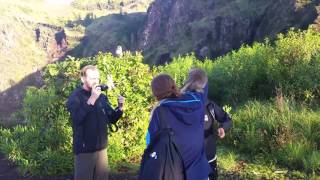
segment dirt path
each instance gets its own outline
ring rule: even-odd
[[[20,175],[19,174],[16,166],[6,159],[4,155],[2,154],[0,154],[0,180],[71,180],[73,179],[72,175],[68,176],[64,176],[46,177],[42,177],[32,176],[24,177]],[[135,180],[138,178],[137,177],[131,174],[111,174],[109,178],[109,180]]]

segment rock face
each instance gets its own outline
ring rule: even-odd
[[[80,57],[88,57],[96,55],[99,51],[106,52],[111,52],[115,54],[117,46],[121,46],[124,51],[129,50],[134,51],[139,50],[137,44],[138,31],[144,24],[144,20],[146,17],[146,13],[131,13],[126,15],[116,14],[109,15],[92,20],[94,21],[85,29],[85,36],[81,39],[81,43],[75,48],[69,52],[69,55]]]
[[[35,40],[37,44],[41,47],[41,49],[45,51],[47,55],[47,62],[50,63],[64,58],[68,50],[67,34],[65,32],[64,28],[57,26],[49,24],[41,23],[39,23],[35,26],[37,26],[34,31]]]
[[[148,9],[147,18],[146,22],[139,36],[139,48],[144,51],[147,63],[152,64],[156,64],[165,62],[174,56],[191,52],[195,52],[198,57],[202,58],[206,57],[213,58],[224,54],[232,50],[237,49],[244,43],[249,44],[255,41],[261,41],[267,37],[274,38],[279,32],[284,32],[293,27],[298,28],[305,29],[317,19],[318,14],[316,9],[320,2],[320,0],[302,1],[304,0],[155,0]],[[171,54],[167,60],[160,58],[164,55]]]
[[[40,87],[43,85],[42,76],[42,68],[47,64],[63,58],[67,50],[67,38],[65,33],[62,28],[53,25],[41,23],[36,23],[24,20],[19,21],[12,23],[10,18],[9,20],[5,19],[0,24],[0,62],[2,79],[0,83],[0,125],[10,125],[21,121],[20,117],[12,117],[12,113],[13,113],[22,108],[22,102],[27,86],[35,86]]]

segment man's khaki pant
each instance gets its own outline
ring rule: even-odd
[[[74,180],[108,180],[108,168],[107,170],[108,162],[107,151],[108,150],[105,149],[91,153],[81,153],[75,156],[75,160],[74,165],[75,165]]]

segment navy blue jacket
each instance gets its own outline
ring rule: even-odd
[[[104,94],[101,94],[93,106],[86,103],[92,93],[80,87],[75,89],[69,97],[67,103],[67,108],[70,113],[72,121],[73,137],[73,150],[75,154],[95,152],[96,151],[101,150],[107,147],[108,138],[107,137],[107,123],[115,123],[122,115],[122,111],[112,109],[107,98]]]
[[[217,131],[214,127],[215,122],[219,123],[219,128],[223,128],[226,133],[232,126],[232,122],[230,116],[220,107],[213,101],[208,100],[206,106],[206,111],[204,127],[205,131],[205,149],[207,157],[207,158],[210,162],[216,158],[216,141]]]
[[[171,99],[166,99],[160,102],[159,106],[167,107],[167,113],[166,115],[168,123],[172,129],[174,134],[174,139],[182,156],[182,157],[186,171],[187,180],[199,180],[206,179],[211,170],[206,157],[204,147],[204,127],[205,103],[207,91],[207,85],[204,93],[192,92],[187,92],[177,98]],[[159,129],[159,122],[158,111],[156,107],[152,114],[151,120],[148,129],[151,141],[153,137]]]

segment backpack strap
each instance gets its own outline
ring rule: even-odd
[[[216,117],[215,112],[214,105],[210,100],[206,106],[207,109],[211,116],[214,122],[215,120],[216,122]]]
[[[206,138],[211,135],[214,134],[214,124],[216,120],[215,109],[214,110],[214,105],[209,99],[208,102],[206,105],[206,109],[208,112],[207,116],[211,116],[209,117],[208,118],[212,120],[210,126],[210,128],[209,129],[205,129],[204,134],[205,134],[205,138]]]
[[[160,128],[161,130],[166,129],[171,129],[167,121],[167,117],[166,119],[165,115],[167,111],[164,107],[160,105],[160,106],[157,107],[157,111],[158,109],[157,113],[159,121]]]

